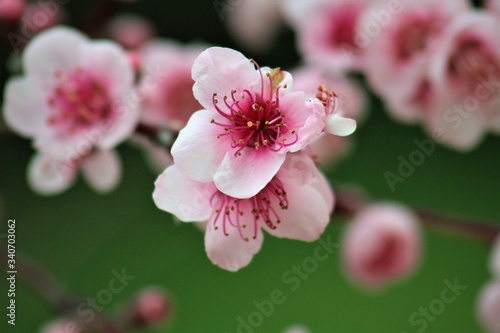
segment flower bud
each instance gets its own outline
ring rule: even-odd
[[[421,257],[420,233],[417,220],[413,213],[401,205],[389,203],[368,206],[358,213],[348,227],[344,236],[343,249],[343,259],[347,275],[355,282],[366,289],[377,289],[387,284],[401,279],[411,274],[417,267]]]

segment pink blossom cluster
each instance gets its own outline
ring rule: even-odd
[[[334,202],[333,193],[326,179],[318,170],[305,149],[324,132],[344,136],[351,134],[356,126],[355,120],[338,115],[335,105],[337,97],[322,85],[314,98],[294,89],[292,75],[279,69],[262,68],[239,52],[227,48],[211,47],[200,54],[193,64],[192,71],[194,96],[203,108],[192,115],[172,147],[174,165],[166,169],[157,180],[153,197],[158,207],[173,214],[182,221],[206,222],[205,245],[208,256],[213,263],[227,270],[236,271],[247,265],[260,249],[263,239],[262,229],[275,236],[310,241],[316,240],[328,225]]]
[[[372,90],[383,99],[391,116],[400,121],[413,124],[420,123],[435,140],[458,150],[469,150],[477,146],[487,132],[498,134],[500,126],[500,45],[497,34],[500,29],[499,6],[497,0],[486,0],[482,8],[475,8],[466,0],[423,1],[401,0],[284,0],[280,1],[247,1],[230,12],[229,26],[244,45],[254,47],[268,44],[275,34],[269,32],[266,28],[276,32],[275,25],[287,23],[296,33],[298,48],[307,65],[325,71],[337,72],[356,71],[364,74]],[[257,13],[266,13],[263,20],[251,20]]]
[[[151,30],[146,27],[137,30],[133,41],[124,27],[128,27],[131,19],[136,27],[145,22],[124,16],[110,22],[109,35],[124,46],[109,40],[91,40],[78,31],[68,27],[56,27],[37,34],[27,46],[22,55],[24,74],[12,77],[7,83],[4,94],[3,115],[8,127],[32,141],[36,153],[28,167],[28,182],[34,191],[43,195],[58,194],[68,189],[75,181],[80,170],[91,187],[99,192],[109,192],[118,186],[121,178],[121,162],[114,148],[129,139],[145,151],[146,157],[156,170],[162,170],[173,161],[167,147],[147,139],[136,131],[139,126],[178,131],[185,125],[190,115],[201,107],[192,95],[191,68],[195,59],[203,49],[200,45],[185,46],[169,40],[153,39]]]

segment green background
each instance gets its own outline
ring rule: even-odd
[[[445,280],[457,280],[468,288],[425,328],[425,332],[480,332],[474,316],[477,291],[490,277],[486,264],[489,249],[487,243],[457,235],[442,233],[427,229],[423,230],[425,254],[421,269],[413,277],[382,292],[368,294],[350,284],[343,275],[338,249],[300,284],[295,292],[282,279],[282,274],[312,255],[318,244],[279,239],[266,235],[263,247],[249,266],[236,273],[226,272],[212,265],[205,254],[202,233],[191,225],[174,223],[169,215],[157,209],[151,198],[155,176],[145,164],[139,151],[125,145],[119,149],[123,160],[124,178],[118,189],[109,195],[94,194],[82,180],[63,195],[48,198],[37,196],[29,190],[25,182],[26,165],[33,152],[28,141],[4,133],[0,138],[0,191],[2,198],[0,232],[5,233],[7,219],[16,219],[17,251],[46,265],[68,287],[85,296],[94,297],[111,281],[113,269],[124,269],[136,278],[104,309],[111,313],[143,286],[158,285],[167,288],[175,298],[175,313],[170,325],[155,332],[236,332],[239,316],[246,319],[256,308],[253,302],[267,300],[274,289],[282,290],[286,298],[254,332],[280,332],[292,324],[303,324],[315,332],[418,332],[419,326],[411,326],[409,317],[441,296]],[[353,184],[361,186],[376,200],[395,200],[410,205],[423,206],[460,217],[500,221],[499,202],[500,176],[499,137],[488,136],[479,148],[470,153],[458,153],[439,146],[394,193],[383,178],[386,171],[397,172],[399,155],[406,157],[417,148],[413,140],[426,138],[421,128],[397,124],[387,117],[380,103],[373,97],[369,119],[357,132],[352,156],[327,173],[333,184]],[[215,45],[237,46],[229,39],[211,1],[158,1],[148,0],[123,8],[149,17],[157,26],[162,36],[186,41],[203,40]],[[15,328],[6,325],[6,274],[1,271],[0,331],[30,333],[57,316],[33,291],[19,283],[16,296],[17,312]],[[297,62],[292,33],[286,30],[269,54],[261,56],[244,49],[245,54],[258,60],[261,65],[280,66],[287,70]],[[344,221],[333,219],[322,238],[329,236],[340,244]],[[77,24],[90,3],[72,1],[66,6]],[[1,51],[2,65],[9,50],[4,46]]]

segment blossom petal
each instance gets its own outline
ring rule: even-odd
[[[240,91],[248,88],[251,92],[253,87],[257,86],[260,82],[260,78],[251,61],[239,52],[228,48],[212,47],[204,51],[200,55],[196,60],[192,68],[192,77],[195,81],[193,89],[194,96],[200,103],[204,107],[209,110],[214,110],[212,98],[215,92],[221,99],[224,96],[230,96],[232,90]]]
[[[205,235],[205,248],[208,256],[212,263],[224,269],[234,272],[247,265],[250,263],[254,255],[260,250],[263,240],[263,234],[260,228],[257,229],[257,234],[255,239],[250,239],[246,241],[242,239],[237,231],[232,231],[225,235],[221,228],[215,229],[212,223],[208,223]]]
[[[118,44],[106,41],[96,41],[88,44],[83,50],[83,65],[90,70],[102,80],[107,83],[107,87],[110,91],[112,95],[127,93],[131,93],[134,77],[134,71],[126,53]]]
[[[285,160],[287,154],[278,154],[268,149],[256,151],[252,148],[247,148],[242,151],[242,156],[235,156],[231,152],[226,154],[220,166],[214,175],[213,181],[220,191],[229,196],[237,198],[248,198],[254,196],[266,186],[276,174]]]
[[[118,185],[122,176],[121,163],[118,154],[114,151],[98,151],[87,157],[82,164],[83,175],[91,187],[98,192],[103,193],[113,191]]]
[[[210,198],[216,190],[212,183],[201,183],[188,178],[180,172],[176,165],[167,168],[158,178],[155,183],[155,189],[153,193],[153,199],[158,208],[173,214],[179,219],[184,222],[197,221],[204,221],[208,220],[212,211],[210,203]]]
[[[36,88],[33,81],[26,77],[17,77],[8,81],[5,91],[4,118],[9,126],[23,136],[34,136],[45,124],[47,113],[46,104],[44,100],[44,96],[41,90]]]
[[[41,195],[56,195],[68,189],[75,182],[77,169],[75,168],[43,155],[37,153],[31,160],[28,166],[28,175],[27,173],[28,183],[33,191]]]
[[[325,131],[331,134],[339,136],[346,136],[351,135],[355,131],[356,127],[356,121],[353,119],[343,117],[336,114],[328,115],[326,124]]]
[[[330,221],[330,215],[333,209],[333,191],[325,178],[316,168],[312,160],[306,155],[302,153],[290,154],[277,176],[285,188],[288,205],[288,209],[276,211],[281,222],[275,229],[271,229],[264,224],[268,232],[278,237],[297,239],[305,241],[313,241],[319,238]],[[276,203],[275,207],[279,207]]]
[[[218,168],[224,157],[230,147],[230,142],[228,136],[223,136],[217,140],[217,136],[221,131],[221,127],[210,123],[213,118],[218,119],[215,113],[205,110],[201,110],[192,115],[185,128],[180,131],[179,135],[172,148],[171,152],[175,163],[181,172],[185,174],[187,177],[197,181],[206,182],[212,181],[213,176]]]
[[[24,66],[28,74],[43,82],[51,80],[57,70],[64,70],[73,69],[80,65],[83,58],[83,54],[82,50],[88,42],[87,38],[78,31],[68,27],[57,27],[45,31],[37,35],[28,45],[24,53]]]
[[[296,138],[292,131],[295,130],[298,136],[298,139],[296,143],[286,147],[286,150],[290,152],[295,152],[305,147],[318,138],[322,131],[325,125],[325,113],[323,104],[317,100],[306,101],[305,93],[300,91],[289,93],[280,98],[280,109],[286,112],[286,122],[287,126],[290,130],[287,134],[282,137],[286,138],[286,143],[294,142]]]

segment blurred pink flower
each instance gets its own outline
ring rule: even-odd
[[[229,3],[225,5],[227,6],[227,18],[228,30],[235,38],[239,42],[245,47],[253,51],[264,51],[270,48],[281,29],[284,24],[282,16],[282,9],[284,0],[252,0],[250,1],[241,1],[233,6]]]
[[[193,95],[193,87],[194,81],[191,77],[191,70],[196,59],[205,48],[198,45],[184,46],[173,41],[156,39],[146,44],[139,50],[141,67],[140,91],[142,98],[141,106],[142,110],[141,122],[149,126],[166,128],[178,131],[184,127],[193,113],[203,108]]]
[[[132,14],[123,14],[110,20],[105,28],[104,35],[109,38],[114,40],[127,49],[137,49],[157,34],[152,23],[148,20],[140,16]]]
[[[39,34],[28,45],[23,55],[23,61],[26,72],[25,76],[14,78],[8,81],[5,91],[4,117],[8,125],[20,134],[33,139],[37,149],[57,160],[73,161],[88,156],[93,149],[110,150],[127,138],[134,130],[138,120],[138,112],[131,98],[134,74],[124,51],[113,43],[102,41],[91,42],[78,32],[67,27],[58,27]]]
[[[194,180],[204,182],[214,181],[218,189],[229,196],[240,198],[249,198],[259,193],[276,174],[283,163],[288,152],[295,152],[305,147],[319,135],[325,126],[325,108],[319,100],[306,101],[304,92],[291,92],[292,79],[290,74],[277,69],[255,68],[255,63],[236,51],[224,48],[214,47],[206,50],[195,61],[192,71],[195,84],[193,89],[195,97],[205,109],[194,113],[185,128],[181,130],[171,152],[177,167],[186,176]]]
[[[16,21],[21,19],[25,6],[25,0],[0,0],[0,19],[8,21]]]
[[[317,88],[319,84],[324,85],[330,89],[334,90],[338,96],[338,108],[337,113],[341,116],[354,119],[357,123],[362,121],[366,118],[367,110],[367,99],[366,94],[360,84],[355,80],[342,75],[333,75],[315,68],[306,66],[291,72],[294,78],[294,89],[305,91],[307,96],[311,98],[315,97],[318,92]],[[307,152],[318,163],[330,163],[334,162],[347,154],[351,146],[351,139],[347,137],[343,137],[332,135],[322,135],[309,146]]]
[[[41,1],[37,1],[32,3],[27,3],[22,19],[23,23],[33,36],[34,35],[47,29],[63,23],[66,21],[68,15],[64,6],[60,5],[56,2]]]
[[[96,192],[105,193],[112,191],[119,183],[122,174],[120,158],[113,149],[106,151],[95,151],[85,156],[75,160],[57,160],[46,155],[36,154],[32,159],[28,167],[28,183],[33,191],[41,195],[53,195],[58,194],[66,190],[74,184],[79,170],[81,170],[84,177],[87,182]]]
[[[365,40],[366,47],[364,56],[365,70],[367,79],[373,90],[383,97],[388,106],[388,111],[396,118],[403,121],[415,121],[422,117],[421,113],[430,106],[435,95],[435,91],[429,86],[426,76],[430,58],[438,46],[443,43],[443,32],[454,18],[470,10],[467,0],[445,0],[441,1],[425,0],[421,1],[403,0],[396,14],[392,15],[387,11],[388,4],[384,2],[377,3],[370,12],[366,11],[361,20],[360,27],[364,30],[369,31],[371,26],[378,23],[379,33],[373,37]],[[382,22],[378,20],[374,13],[387,13]]]
[[[362,68],[362,58],[363,50],[360,44],[358,25],[363,12],[369,9],[372,3],[379,0],[338,0],[334,1],[324,0],[287,0],[284,6],[287,19],[297,33],[298,45],[302,54],[307,61],[326,68],[339,70]]]
[[[208,256],[213,263],[226,270],[235,271],[249,264],[255,254],[260,250],[263,239],[262,227],[273,236],[310,241],[316,240],[327,226],[334,202],[333,193],[327,181],[307,155],[300,153],[287,155],[286,161],[273,179],[256,195],[247,199],[237,199],[218,191],[214,183],[202,183],[186,178],[175,165],[170,167],[157,179],[153,198],[159,208],[173,214],[182,221],[208,221],[205,237],[205,246]]]
[[[140,291],[130,304],[127,310],[128,321],[135,326],[144,327],[156,327],[161,325],[171,318],[172,314],[172,301],[166,292],[162,288],[156,287],[147,287]]]
[[[476,146],[488,129],[500,134],[500,97],[500,44],[498,40],[498,33],[500,29],[500,20],[496,17],[485,12],[471,12],[458,17],[448,28],[431,60],[428,73],[429,83],[433,90],[436,97],[434,105],[422,111],[427,128],[431,132],[438,128],[444,132],[446,136],[445,143],[452,147],[463,150],[470,149]]]
[[[348,226],[344,236],[343,249],[343,257],[346,273],[357,284],[368,289],[378,289],[392,282],[398,281],[414,272],[420,261],[421,254],[420,233],[417,219],[412,212],[400,205],[388,203],[368,206],[358,213]]]
[[[487,283],[482,289],[479,294],[477,308],[477,316],[480,323],[485,330],[486,333],[500,333],[500,279]]]

